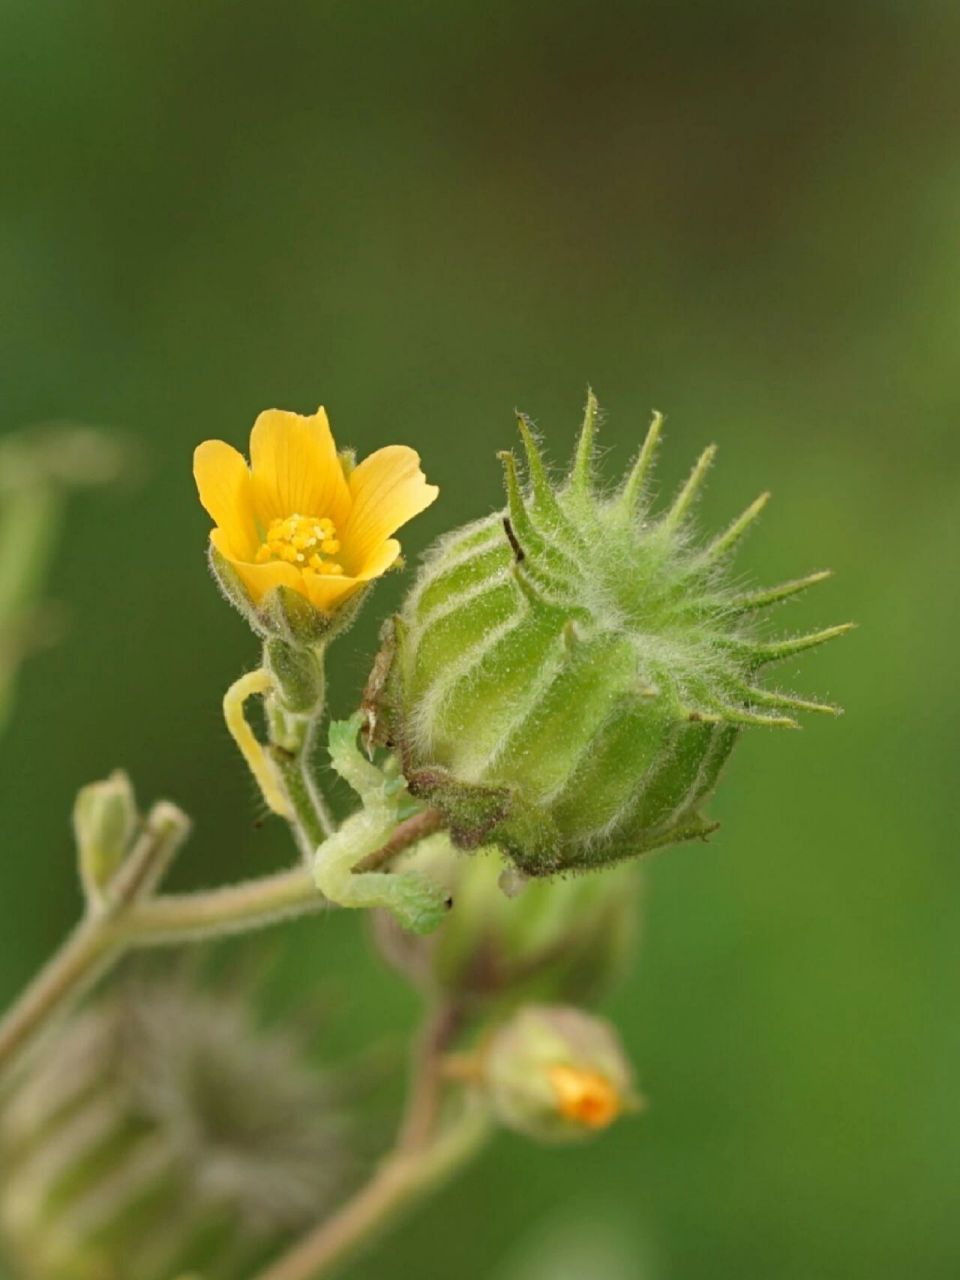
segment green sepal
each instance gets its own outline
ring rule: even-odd
[[[326,643],[350,627],[355,620],[366,596],[368,589],[361,589],[332,612],[318,611],[302,593],[282,584],[265,595],[260,612],[266,627],[295,646],[312,647]]]
[[[280,585],[266,594],[260,613],[271,631],[291,644],[300,647],[311,647],[323,641],[329,632],[329,616],[317,610],[303,594],[285,585]]]
[[[209,548],[208,559],[211,571],[226,598],[242,615],[255,633],[263,638],[276,637],[296,647],[310,648],[327,642],[350,627],[355,620],[369,588],[362,588],[332,612],[325,612],[314,607],[306,596],[291,587],[280,585],[267,592],[259,606],[252,600],[243,582],[229,561],[211,544]]]
[[[426,769],[412,771],[406,775],[407,786],[411,794],[439,808],[448,820],[450,835],[461,850],[473,850],[488,842],[491,836],[511,811],[514,801],[513,791],[507,787],[494,787],[458,781],[444,769]]]
[[[211,572],[226,599],[244,618],[253,631],[260,636],[266,636],[268,631],[242,581],[228,560],[210,543],[208,554],[208,561]]]

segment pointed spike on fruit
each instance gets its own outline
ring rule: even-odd
[[[504,450],[497,455],[503,467],[508,510],[514,538],[507,531],[507,535],[516,554],[516,541],[522,546],[524,539],[528,539],[533,533],[532,527],[520,487],[516,459],[512,451]]]
[[[539,501],[549,500],[553,497],[543,460],[531,421],[527,415],[517,411],[517,422],[526,455],[528,475],[535,499]]]
[[[832,577],[832,570],[822,570],[798,579],[789,581],[770,588],[761,589],[735,598],[730,604],[734,613],[743,613],[764,608],[800,593]]]
[[[623,508],[631,515],[636,515],[639,509],[645,486],[662,432],[664,415],[655,409],[644,441],[636,460],[624,484],[620,498]]]
[[[767,727],[799,729],[801,727],[798,721],[791,716],[767,714],[761,712],[753,711],[746,707],[738,707],[730,705],[719,704],[714,708],[717,714],[716,718],[720,721],[733,724]]]
[[[583,421],[575,455],[571,476],[571,486],[577,494],[587,496],[591,490],[593,477],[594,447],[599,410],[598,402],[592,388],[588,387]]]
[[[744,685],[738,691],[747,701],[756,706],[764,706],[785,711],[794,711],[826,714],[837,717],[843,714],[843,709],[836,705],[798,697],[752,686]]]
[[[702,559],[704,563],[712,563],[726,554],[732,549],[768,503],[771,495],[767,490],[751,503],[728,527],[709,544],[703,553]]]
[[[687,516],[695,500],[717,452],[717,446],[713,443],[703,451],[672,505],[662,518],[663,528],[676,529]]]
[[[847,633],[855,627],[855,623],[845,623],[806,635],[759,645],[754,651],[754,664],[760,666],[782,660],[811,648],[816,647]]]
[[[723,719],[728,722],[738,724],[780,728],[800,729],[800,724],[795,718],[788,716],[767,714],[734,707],[724,707],[721,711]]]
[[[530,419],[524,414],[518,412],[517,420],[526,455],[528,473],[532,495],[532,508],[535,513],[546,518],[557,530],[562,530],[567,537],[578,541],[577,536],[566,514],[561,507],[549,479]]]
[[[529,604],[535,608],[553,607],[538,585],[527,571],[523,563],[515,561],[510,567],[512,576],[517,586]]]

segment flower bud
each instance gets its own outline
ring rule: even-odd
[[[596,404],[591,395],[572,470],[559,485],[550,481],[528,422],[520,418],[529,485],[522,489],[512,453],[504,454],[507,509],[439,540],[398,616],[388,627],[366,694],[370,738],[398,750],[410,791],[444,811],[456,842],[464,849],[495,841],[528,876],[600,866],[664,845],[706,835],[716,827],[700,813],[743,726],[798,727],[793,711],[837,711],[758,684],[760,670],[842,633],[845,626],[780,641],[764,641],[755,631],[758,611],[825,578],[823,572],[767,590],[744,592],[729,566],[731,550],[765,504],[765,494],[713,540],[698,546],[691,534],[689,513],[715,451],[707,448],[669,508],[654,516],[647,495],[649,473],[662,425],[656,415],[632,470],[614,493],[598,488],[593,462]]]
[[[417,936],[404,929],[386,912],[375,913],[375,932],[382,954],[427,993],[474,1000],[565,1000],[588,1004],[604,995],[632,952],[637,920],[638,867],[625,864],[610,874],[591,873],[549,881],[523,880],[514,892],[506,893],[501,886],[510,869],[496,849],[482,849],[469,856],[453,849],[444,833],[422,843],[414,855],[403,863],[446,890],[454,905],[440,929],[428,936]]]
[[[246,1280],[280,1244],[314,1221],[343,1189],[344,1157],[341,1120],[328,1081],[309,1066],[300,1044],[291,1035],[261,1030],[240,995],[201,991],[182,982],[154,979],[125,986],[72,1018],[6,1100],[0,1115],[0,1246],[24,1280],[165,1280],[189,1274]]]
[[[497,1118],[504,1126],[543,1142],[577,1141],[607,1127],[625,1111],[637,1109],[639,1102],[633,1090],[633,1074],[617,1035],[609,1023],[567,1005],[527,1005],[498,1029],[484,1051],[479,1076]]]
[[[87,897],[93,900],[101,899],[129,850],[140,821],[132,785],[125,771],[117,770],[106,779],[84,786],[78,793],[74,804],[73,821],[81,878]]]

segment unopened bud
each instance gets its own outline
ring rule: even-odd
[[[527,1005],[496,1031],[481,1057],[480,1078],[497,1118],[504,1126],[544,1142],[576,1141],[608,1127],[624,1112],[637,1109],[639,1102],[633,1088],[633,1074],[615,1030],[609,1023],[568,1005]]]
[[[78,792],[73,809],[73,822],[81,879],[88,898],[97,900],[101,898],[127,854],[140,823],[133,787],[127,774],[117,769],[107,779],[87,785]]]

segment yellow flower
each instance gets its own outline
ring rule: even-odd
[[[418,454],[410,447],[395,445],[380,449],[349,470],[339,456],[323,407],[310,417],[275,409],[260,413],[250,434],[250,467],[238,451],[221,440],[207,440],[194,453],[194,474],[201,502],[217,526],[210,533],[211,544],[236,573],[256,605],[275,587],[286,586],[304,595],[319,611],[332,612],[365,584],[385,573],[397,559],[401,545],[390,535],[433,502],[440,491],[425,481]]]

